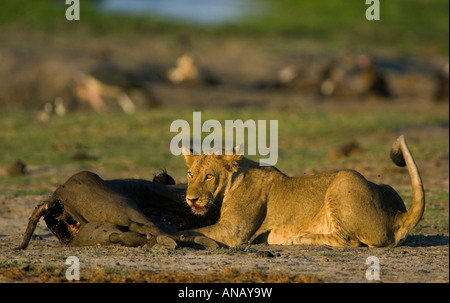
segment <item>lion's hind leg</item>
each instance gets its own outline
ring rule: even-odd
[[[291,234],[286,244],[317,245],[325,245],[339,247],[343,247],[347,246],[356,247],[364,245],[360,241],[343,227],[342,221],[336,214],[336,208],[329,197],[329,193],[327,193],[323,204],[317,213],[311,221],[299,228],[295,234]]]
[[[287,244],[313,245],[325,245],[337,247],[342,247],[349,246],[353,247],[364,246],[359,240],[350,238],[344,237],[335,232],[334,233],[322,234],[315,234],[305,233],[293,236],[289,240]]]

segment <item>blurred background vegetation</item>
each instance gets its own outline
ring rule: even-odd
[[[169,34],[175,34],[188,31],[196,35],[223,35],[245,37],[284,37],[292,39],[313,40],[326,46],[337,44],[340,47],[355,47],[365,50],[375,47],[383,47],[397,51],[409,53],[426,52],[436,52],[444,55],[448,55],[449,16],[449,0],[409,0],[381,1],[381,22],[366,22],[365,11],[369,6],[362,0],[339,1],[331,0],[309,1],[283,0],[248,0],[247,2],[259,5],[256,13],[229,21],[224,20],[218,24],[198,24],[194,22],[158,16],[144,10],[140,13],[108,13],[100,9],[102,1],[81,0],[81,22],[67,22],[64,17],[67,6],[64,1],[38,0],[2,0],[0,4],[0,24],[3,28],[7,27],[18,28],[46,34],[64,34],[68,36],[79,33],[86,35],[140,35],[155,32]],[[176,6],[184,1],[172,1]],[[190,5],[188,0],[181,10]]]
[[[63,0],[0,0],[0,166],[0,191],[34,192],[39,189],[49,191],[80,169],[94,170],[104,178],[133,177],[150,179],[153,173],[164,167],[180,182],[184,181],[185,167],[182,159],[169,154],[169,142],[174,134],[169,132],[170,122],[176,119],[191,121],[194,109],[202,111],[205,119],[279,120],[279,168],[292,175],[345,167],[357,168],[382,182],[389,182],[384,173],[408,188],[409,181],[405,172],[394,171],[387,155],[391,142],[399,133],[406,133],[410,139],[410,144],[427,177],[434,178],[427,184],[439,188],[448,187],[448,96],[445,102],[433,102],[434,77],[444,63],[448,64],[449,42],[449,0],[409,0],[381,1],[381,21],[369,21],[364,17],[367,6],[364,0],[338,1],[334,0],[302,1],[295,0],[149,1],[160,5],[174,3],[170,11],[191,11],[190,17],[170,18],[161,13],[151,13],[140,7],[145,1],[122,1],[122,10],[110,11],[104,8],[107,3],[118,5],[120,0],[81,0],[81,21],[66,21],[65,13],[68,7]],[[86,73],[106,56],[118,66],[118,71],[165,69],[175,64],[177,57],[187,51],[195,54],[204,65],[216,73],[225,85],[213,86],[180,86],[154,80],[155,76],[149,80],[153,92],[162,105],[157,108],[138,110],[130,116],[119,110],[106,113],[91,111],[69,111],[61,115],[42,116],[45,105],[58,97],[59,92],[79,70]],[[322,62],[339,57],[343,52],[357,61],[361,53],[371,55],[383,70],[391,73],[390,83],[407,83],[392,99],[318,98],[315,90],[305,93],[294,88],[258,90],[255,83],[272,78],[282,68],[303,60],[314,65],[310,70],[320,70]],[[363,152],[330,158],[330,151],[351,140],[356,141]],[[17,158],[28,164],[25,174],[11,178],[4,170]],[[199,3],[205,6],[225,5],[223,9],[206,11],[196,7]],[[231,8],[231,16],[224,18],[225,8]],[[125,12],[126,7],[135,9],[130,13]]]

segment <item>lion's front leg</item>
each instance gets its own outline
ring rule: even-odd
[[[265,207],[263,207],[263,203],[253,200],[251,202],[241,201],[239,207],[236,207],[234,201],[226,201],[224,200],[219,221],[215,224],[208,226],[190,230],[178,232],[180,235],[191,236],[203,236],[214,240],[220,244],[224,244],[228,246],[232,246],[241,245],[249,243],[255,233],[260,227],[264,219]]]
[[[201,228],[183,231],[177,234],[180,235],[185,239],[189,239],[195,241],[196,238],[206,237],[207,238],[212,239],[222,246],[232,246],[242,244],[243,240],[240,236],[231,231],[229,227],[219,223],[217,224]]]

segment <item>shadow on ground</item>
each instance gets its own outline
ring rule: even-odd
[[[404,244],[405,246],[416,247],[424,247],[441,246],[448,245],[449,243],[449,238],[448,236],[438,235],[410,235]]]

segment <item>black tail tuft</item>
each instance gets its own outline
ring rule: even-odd
[[[390,152],[390,156],[393,162],[398,166],[402,167],[406,166],[406,164],[401,148],[401,141],[403,136],[400,136],[393,144]]]

